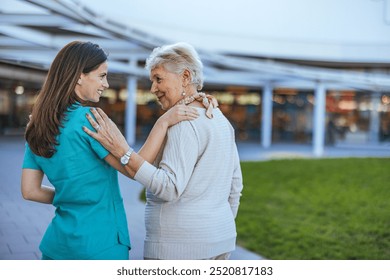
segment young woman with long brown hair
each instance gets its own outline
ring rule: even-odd
[[[93,129],[85,117],[92,108],[85,106],[86,102],[98,102],[104,90],[109,87],[107,79],[108,69],[107,56],[104,50],[97,45],[90,42],[73,41],[62,48],[54,59],[32,111],[30,121],[26,129],[25,137],[27,141],[21,181],[22,194],[25,199],[43,203],[53,204],[56,209],[54,218],[48,227],[40,244],[43,259],[129,259],[130,241],[126,216],[118,183],[117,170],[129,176],[124,168],[116,158],[98,142],[84,133],[81,127],[86,126]],[[165,136],[167,127],[179,121],[193,118],[196,114],[181,114],[180,108],[163,115],[157,122],[151,133],[152,138],[148,143],[156,146]],[[45,174],[54,188],[41,185]],[[144,153],[148,153],[148,146],[146,144]],[[154,152],[153,146],[149,152]]]

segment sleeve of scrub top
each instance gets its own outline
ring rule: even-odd
[[[29,147],[28,143],[25,143],[25,150],[23,163],[22,168],[25,169],[29,169],[42,170],[40,166],[37,163],[35,159],[35,156]]]
[[[89,122],[86,116],[87,112],[96,122],[96,120],[94,116],[90,111],[90,107],[83,107],[83,115],[82,113],[80,117],[81,119],[80,132],[83,138],[84,138],[88,141],[91,146],[91,147],[98,156],[100,159],[104,159],[110,152],[107,150],[96,140],[83,131],[82,129],[83,125],[92,131],[96,131]]]

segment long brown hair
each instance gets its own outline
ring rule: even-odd
[[[73,41],[62,48],[58,53],[52,63],[43,86],[38,95],[36,102],[33,107],[31,117],[26,129],[25,138],[33,152],[37,155],[48,158],[52,157],[56,150],[56,145],[58,145],[56,138],[68,107],[77,102],[84,102],[79,99],[75,92],[75,88],[81,73],[88,73],[96,69],[107,60],[107,54],[96,44],[89,42]]]

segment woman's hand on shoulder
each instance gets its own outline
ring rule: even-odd
[[[193,120],[199,117],[199,114],[196,108],[190,106],[182,105],[176,105],[171,108],[158,119],[158,123],[159,122],[166,124],[168,128],[169,127],[174,125],[182,121],[187,120]]]
[[[90,114],[86,114],[87,119],[95,130],[95,132],[88,129],[87,127],[83,126],[83,130],[89,135],[95,139],[99,142],[109,151],[116,157],[119,158],[125,154],[128,150],[129,146],[125,138],[121,132],[112,120],[106,115],[102,109],[98,108],[91,108],[90,112],[91,111],[95,118],[94,120]]]

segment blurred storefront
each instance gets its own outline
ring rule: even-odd
[[[272,140],[273,142],[302,143],[312,143],[312,134],[313,124],[312,124],[314,100],[313,92],[301,91],[294,89],[275,89],[273,97],[273,115]]]
[[[327,130],[327,141],[329,144],[340,143],[360,144],[390,141],[389,137],[390,123],[390,94],[380,94],[364,92],[357,92],[349,91],[339,92],[335,91],[327,95],[327,111],[328,115]]]
[[[35,100],[35,97],[38,90],[38,85],[28,84],[4,80],[0,80],[0,134],[4,135],[15,134],[20,134],[24,132],[24,128],[28,121],[28,116],[31,111],[31,108]]]
[[[379,143],[390,142],[390,94],[379,94],[378,93],[350,91],[326,91],[326,116],[325,145]],[[314,91],[287,88],[274,88],[272,96],[272,143],[313,144],[313,112],[315,104]],[[237,141],[261,142],[262,110],[262,90],[257,91],[242,87],[209,88],[205,87],[205,92],[214,95],[218,100],[220,108],[230,121],[236,132]],[[40,86],[38,83],[31,83],[7,80],[0,80],[0,135],[23,134],[31,109]],[[136,138],[138,142],[146,138],[155,121],[163,113],[154,96],[146,86],[137,89],[136,98],[137,107],[136,124]],[[110,89],[106,91],[98,104],[92,104],[102,108],[124,132],[125,126],[125,115],[127,95],[127,89],[123,87]]]
[[[326,95],[326,122],[325,141],[326,145],[345,144],[357,144],[378,143],[386,141],[390,141],[389,133],[390,129],[390,94],[377,94],[369,92],[353,91],[328,91]],[[312,143],[313,122],[312,121],[315,102],[313,92],[295,90],[291,89],[285,90],[275,90],[273,101],[273,127],[272,142],[277,142]]]

